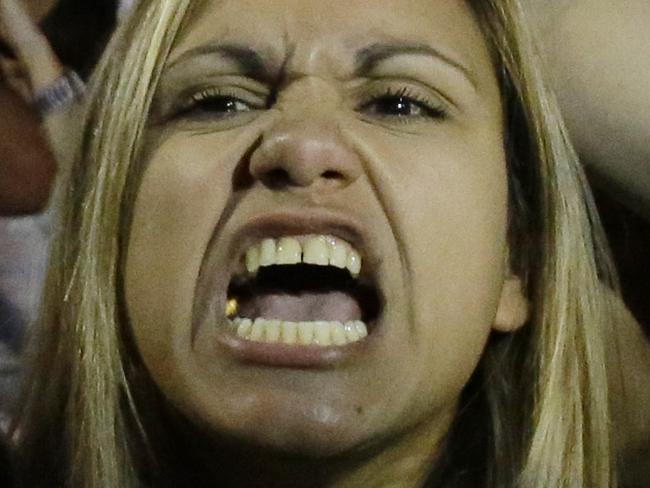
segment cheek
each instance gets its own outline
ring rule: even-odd
[[[383,143],[374,150],[386,162],[376,165],[384,169],[384,173],[375,175],[382,193],[387,199],[386,206],[395,208],[390,216],[404,268],[404,281],[408,288],[404,301],[411,310],[411,329],[407,340],[421,371],[420,386],[429,389],[434,385],[449,396],[457,394],[473,371],[481,355],[495,316],[503,283],[506,243],[507,209],[507,183],[505,161],[500,130],[491,129],[460,136],[448,134],[407,142]],[[394,161],[400,161],[399,168],[395,168]]]
[[[230,194],[229,155],[218,150],[225,145],[215,137],[202,139],[177,136],[168,139],[150,155],[136,199],[127,255],[125,285],[128,310],[137,345],[155,378],[183,366],[182,358],[190,352],[192,335],[191,318],[196,282],[206,249]]]
[[[414,193],[413,197],[403,202],[404,230],[410,241],[405,243],[418,297],[423,300],[422,311],[433,314],[443,310],[448,316],[467,317],[473,309],[483,320],[496,305],[503,279],[504,254],[506,242],[507,190],[503,159],[498,152],[491,154],[486,152],[474,153],[470,149],[459,152],[443,153],[427,161],[438,168],[433,178],[425,179],[427,175],[419,175],[429,184],[421,185],[423,191]]]
[[[419,222],[412,220],[405,223],[408,234],[413,236],[413,243],[409,248],[416,324],[416,339],[430,346],[429,352],[444,366],[449,366],[451,377],[464,384],[475,367],[481,355],[495,316],[503,283],[506,224],[506,191],[501,179],[506,177],[491,160],[481,159],[493,171],[485,171],[476,164],[460,169],[456,167],[441,175],[440,185],[427,196],[413,202],[422,218]]]

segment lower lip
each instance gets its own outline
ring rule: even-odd
[[[218,334],[216,338],[218,347],[241,362],[265,366],[304,369],[325,369],[334,367],[353,360],[367,350],[372,340],[372,335],[367,336],[362,340],[342,346],[306,346],[275,343],[256,342],[240,338],[230,331],[228,326],[224,324],[219,331],[225,331]]]

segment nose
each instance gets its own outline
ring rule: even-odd
[[[359,177],[361,170],[361,163],[355,150],[344,139],[340,131],[333,121],[317,120],[318,114],[312,117],[296,118],[290,120],[280,121],[264,135],[260,144],[251,156],[250,171],[253,177],[270,188],[288,190],[307,189],[311,191],[333,191],[341,189],[349,185]]]

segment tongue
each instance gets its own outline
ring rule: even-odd
[[[306,291],[299,294],[293,294],[277,292],[269,292],[257,294],[241,304],[241,316],[251,318],[262,317],[268,319],[273,319],[298,322],[299,321],[339,321],[343,322],[361,319],[361,310],[356,299],[349,294],[341,291]]]

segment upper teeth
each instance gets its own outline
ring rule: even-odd
[[[343,269],[347,268],[355,279],[360,274],[361,266],[361,256],[350,244],[336,237],[323,235],[311,236],[303,236],[283,237],[279,239],[267,238],[249,248],[246,252],[245,259],[247,271],[252,274],[257,273],[258,269],[265,266],[295,264],[301,263],[325,266],[333,266]]]

